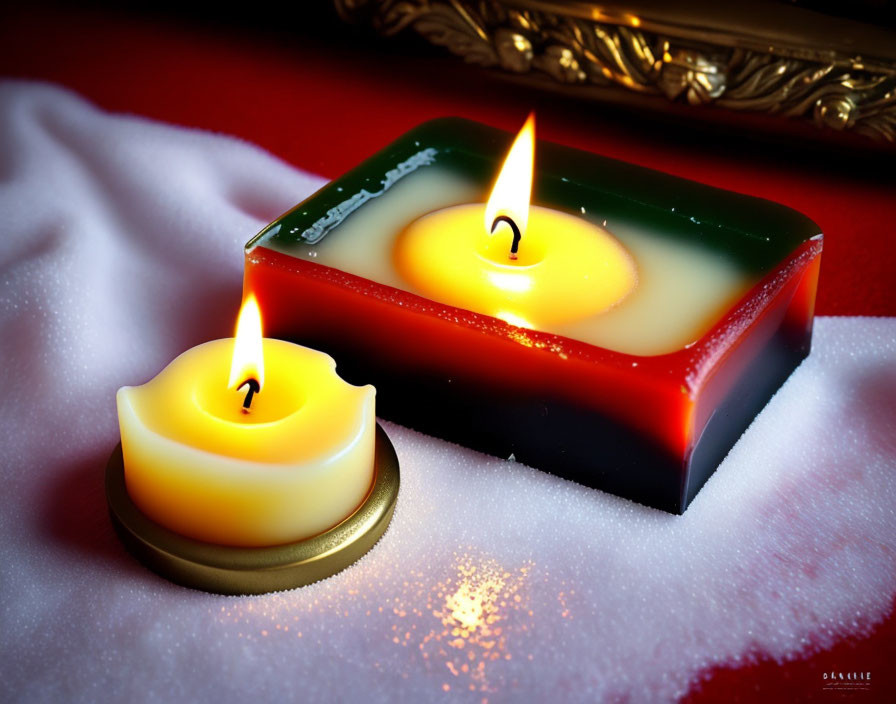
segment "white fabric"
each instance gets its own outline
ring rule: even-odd
[[[175,355],[201,341],[231,335],[241,287],[242,245],[257,229],[322,184],[238,140],[102,113],[69,93],[44,85],[8,83],[0,87],[0,315],[2,463],[0,530],[0,685],[12,701],[401,701],[486,700],[659,701],[680,696],[705,668],[762,653],[785,660],[863,630],[886,615],[896,591],[896,323],[893,319],[819,319],[813,353],[760,415],[683,517],[670,516],[527,468],[485,456],[386,423],[401,460],[402,488],[393,524],[378,546],[353,568],[311,587],[260,597],[223,597],[180,588],[147,571],[120,548],[108,520],[101,485],[106,458],[117,441],[115,389],[148,380]]]

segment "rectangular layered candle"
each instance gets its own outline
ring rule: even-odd
[[[813,221],[786,207],[549,143],[537,143],[528,221],[513,226],[500,214],[513,211],[489,200],[514,136],[461,119],[441,119],[420,126],[283,215],[247,244],[244,288],[259,299],[267,334],[321,349],[339,360],[339,373],[351,383],[375,385],[379,414],[404,425],[504,458],[509,458],[669,512],[682,513],[746,428],[809,351],[822,237]]]

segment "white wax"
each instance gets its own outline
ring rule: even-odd
[[[577,321],[541,326],[542,330],[619,352],[644,356],[674,352],[698,340],[750,287],[752,280],[731,261],[700,247],[663,237],[662,233],[639,224],[621,221],[608,221],[605,227],[627,248],[638,266],[638,286],[620,304],[604,312]],[[486,196],[478,186],[436,166],[428,166],[402,178],[381,194],[365,203],[313,246],[302,244],[285,247],[275,239],[265,237],[259,244],[384,284],[418,294],[413,285],[403,279],[392,264],[395,238],[407,224],[432,211],[458,204],[483,202]],[[604,217],[598,211],[575,214],[599,225],[603,225]]]

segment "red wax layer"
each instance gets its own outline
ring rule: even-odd
[[[425,298],[260,246],[247,253],[244,288],[257,296],[268,334],[320,348],[338,359],[342,376],[355,383],[373,383],[378,389],[378,409],[382,416],[499,456],[515,455],[518,460],[674,512],[681,513],[752,418],[808,351],[821,243],[815,239],[806,243],[755,287],[695,345],[671,354],[643,358],[615,352],[552,334],[522,329],[483,315],[430,301]],[[729,410],[721,416],[715,412],[724,404]]]

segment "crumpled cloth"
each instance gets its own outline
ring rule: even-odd
[[[46,85],[11,82],[0,85],[0,362],[0,420],[4,434],[0,526],[0,671],[5,700],[29,702],[425,701],[596,700],[662,701],[679,698],[706,669],[763,654],[784,661],[863,632],[889,613],[896,585],[896,319],[818,318],[813,352],[753,423],[683,517],[674,516],[385,423],[401,460],[402,487],[392,526],[372,552],[341,574],[305,588],[259,597],[223,597],[178,587],[148,571],[125,552],[113,534],[103,495],[104,463],[118,439],[114,391],[152,378],[173,356],[202,341],[231,335],[241,292],[242,244],[263,226],[323,183],[236,139],[101,112],[68,92]]]

